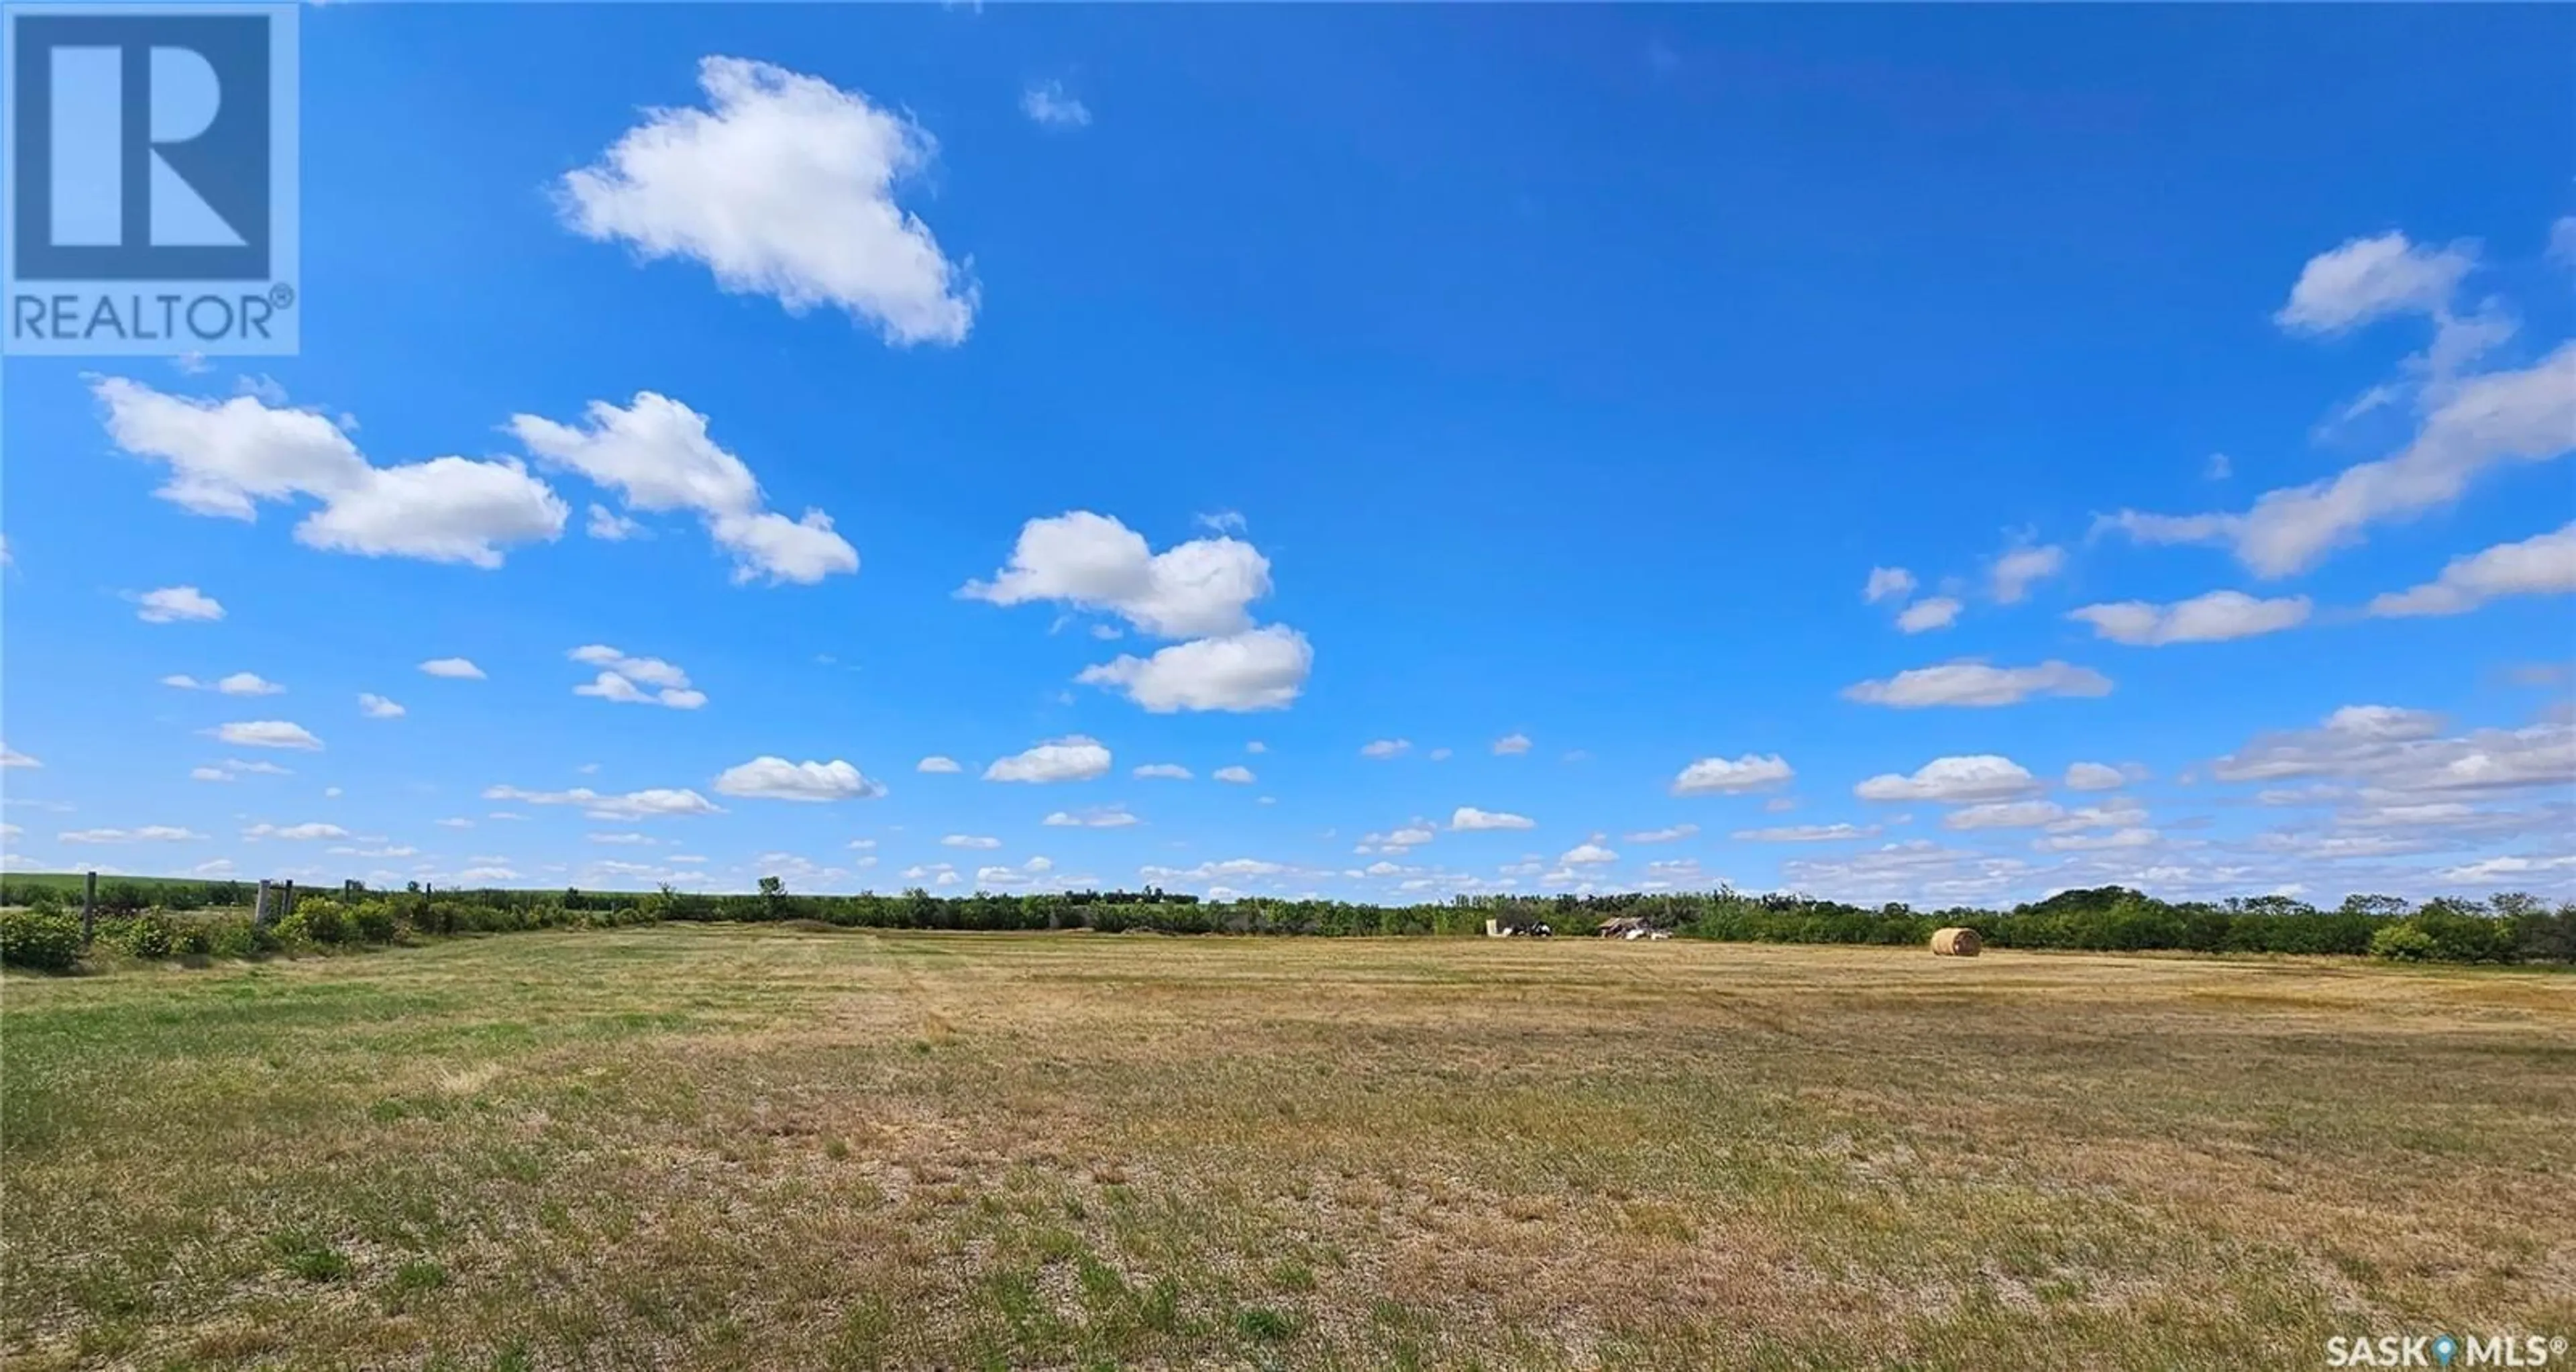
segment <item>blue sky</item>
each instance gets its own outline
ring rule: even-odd
[[[5,779],[10,867],[603,887],[1036,889],[1096,884],[1414,900],[1466,892],[1738,887],[1981,905],[2118,880],[2174,896],[2576,889],[2576,582],[2575,228],[2564,9],[638,7],[327,7],[303,15],[303,354],[292,358],[6,362]]]

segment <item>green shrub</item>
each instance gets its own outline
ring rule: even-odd
[[[2369,947],[2371,956],[2392,961],[2419,962],[2429,960],[2435,956],[2436,946],[2433,937],[2410,920],[2383,926],[2372,936]]]
[[[69,971],[75,966],[81,953],[81,930],[77,920],[67,915],[34,910],[0,912],[0,962],[10,966],[55,972]]]
[[[210,955],[214,950],[214,921],[201,919],[174,920],[173,955],[183,957],[198,957]]]
[[[231,959],[249,959],[272,950],[277,944],[272,932],[256,928],[250,918],[243,915],[206,921],[204,925],[208,952],[213,956]]]
[[[335,946],[349,941],[351,934],[350,923],[342,907],[327,898],[308,898],[298,900],[291,914],[276,923],[275,932],[280,942],[291,945]]]
[[[398,931],[398,923],[392,909],[383,901],[369,900],[360,903],[349,910],[349,924],[356,941],[367,944],[389,944],[395,941]]]
[[[177,936],[173,923],[168,917],[157,914],[149,914],[127,922],[118,941],[125,951],[136,958],[151,961],[167,960],[176,952]]]

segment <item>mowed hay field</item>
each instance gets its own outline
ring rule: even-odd
[[[2576,1331],[2576,976],[2322,963],[1658,943],[901,934],[678,926],[460,940],[366,956],[54,980],[11,976],[0,990],[5,1350],[12,1366],[1095,1367],[2317,1366],[2332,1333]]]

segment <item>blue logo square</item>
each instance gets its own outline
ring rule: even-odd
[[[71,355],[292,353],[300,342],[297,272],[296,6],[276,5],[19,6],[0,16],[5,32],[6,181],[5,346],[8,352]]]

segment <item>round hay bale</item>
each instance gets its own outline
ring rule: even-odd
[[[1947,927],[1934,931],[1930,941],[1931,951],[1937,955],[1946,956],[1973,957],[1980,953],[1982,942],[1975,930],[1965,927]]]

